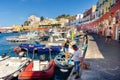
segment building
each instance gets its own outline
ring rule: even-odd
[[[116,1],[114,0],[98,0],[97,5],[97,10],[95,11],[98,11],[98,17],[100,17],[107,12],[110,12],[108,11],[112,8]]]
[[[61,24],[61,27],[65,27],[69,25],[69,20],[64,18],[61,18],[58,22],[58,24]]]
[[[77,25],[75,26],[79,25],[81,22],[82,24],[83,14],[77,14],[76,17],[76,21],[75,19],[73,23],[75,24],[73,25]]]
[[[96,5],[93,5],[90,9],[87,10],[83,13],[83,21],[82,22],[87,22],[94,19],[95,18],[95,14],[94,13],[95,13],[96,10]],[[94,14],[94,15],[93,14]]]
[[[40,20],[40,18],[35,16],[36,15],[30,15],[32,16],[28,17],[28,21],[30,21],[30,25],[39,24]]]

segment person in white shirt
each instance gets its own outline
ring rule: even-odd
[[[80,49],[75,45],[72,46],[72,47],[74,51],[74,56],[73,54],[72,60],[74,60],[74,62],[75,72],[72,74],[76,74],[76,75],[75,79],[77,79],[81,76],[79,76],[80,64],[84,63],[83,62],[83,57],[81,49]]]
[[[106,33],[106,38],[105,42],[111,41],[112,39],[112,28],[110,26]]]

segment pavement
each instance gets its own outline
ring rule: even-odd
[[[81,79],[79,80],[120,80],[120,61],[119,63],[120,59],[120,43],[116,42],[118,41],[112,40],[111,42],[107,43],[105,43],[105,37],[101,36],[98,38],[99,37],[95,34],[93,34],[89,35],[88,49],[87,50],[84,61],[87,62],[91,63],[90,64],[90,68],[87,70],[82,70],[81,77]]]

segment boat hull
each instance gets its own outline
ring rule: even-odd
[[[31,80],[35,79],[40,80],[50,80],[53,76],[55,67],[55,63],[52,59],[49,63],[50,66],[47,70],[43,71],[32,71],[33,63],[32,62],[26,67],[25,71],[21,72],[18,77],[19,80],[26,80],[24,79]]]

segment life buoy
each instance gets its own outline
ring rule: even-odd
[[[21,48],[19,47],[15,47],[14,49],[14,53],[19,54],[20,51],[21,53]]]

